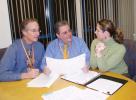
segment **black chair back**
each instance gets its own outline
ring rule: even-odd
[[[7,48],[3,48],[1,49],[0,50],[0,61],[3,56]]]
[[[127,39],[125,39],[124,42],[124,44],[126,48],[126,53],[124,59],[127,65],[128,65],[128,69],[130,77],[131,78],[133,78],[136,74],[136,41]]]

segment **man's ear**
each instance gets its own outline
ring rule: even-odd
[[[22,34],[24,37],[27,33],[25,30],[22,30]]]
[[[57,38],[59,38],[60,37],[58,33],[56,33]]]

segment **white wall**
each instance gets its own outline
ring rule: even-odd
[[[83,23],[82,25],[83,21],[82,23],[82,17],[81,12],[82,14],[81,5],[81,1],[80,0],[76,0],[76,12],[77,16],[76,14],[77,18],[77,29],[78,37],[83,38],[83,25],[82,27]]]
[[[9,46],[12,42],[11,38],[11,34],[9,20],[8,9],[7,4],[7,0],[0,0],[0,48],[4,48]]]
[[[122,29],[125,36],[125,38],[129,39],[133,39],[134,27],[134,10],[135,12],[134,8],[134,4],[133,6],[134,1],[136,1],[136,0],[119,0],[118,3],[119,1],[119,27]]]

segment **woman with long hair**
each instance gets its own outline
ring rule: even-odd
[[[99,21],[98,21],[95,33],[97,37],[97,38],[92,41],[91,48],[91,65],[92,69],[98,68],[100,71],[104,72],[109,71],[121,74],[126,74],[128,73],[128,69],[126,63],[124,61],[124,57],[126,50],[123,44],[123,33],[117,28],[116,28],[111,20],[103,19]]]

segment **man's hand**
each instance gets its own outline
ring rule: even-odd
[[[83,72],[85,73],[89,72],[89,68],[86,64],[82,69]]]
[[[51,73],[51,69],[50,71],[49,67],[45,67],[43,72],[47,75],[49,76]]]
[[[23,79],[36,78],[39,74],[39,69],[29,69],[28,72],[24,73],[21,74],[21,79]]]

